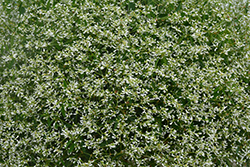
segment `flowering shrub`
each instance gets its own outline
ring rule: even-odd
[[[228,0],[227,2],[215,1],[174,0],[168,1],[129,1],[125,0],[115,1],[110,0],[92,1],[65,0],[60,3],[56,1],[42,1],[30,3],[26,1],[9,2],[5,0],[0,6],[1,15],[0,46],[1,50],[0,73],[0,161],[3,166],[229,166],[233,164],[240,166],[250,162],[250,111],[249,62],[250,20],[249,3],[245,1],[239,2]]]

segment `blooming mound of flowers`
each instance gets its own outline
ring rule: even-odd
[[[250,5],[245,1],[229,1],[222,2],[215,0],[186,0],[154,1],[156,2],[126,0],[114,1],[110,0],[94,1],[65,0],[59,3],[55,1],[9,2],[5,0],[0,6],[1,15],[0,32],[0,50],[0,162],[1,166],[226,166],[234,164],[240,166],[249,163],[250,155],[250,59],[249,55],[250,27]]]

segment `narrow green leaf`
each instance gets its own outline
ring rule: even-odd
[[[128,11],[135,10],[135,3],[131,2],[129,2],[128,7]]]
[[[71,153],[74,149],[74,144],[71,144],[70,148],[68,152]]]
[[[50,0],[47,0],[46,5],[46,9],[49,10],[50,8]]]
[[[9,51],[9,47],[8,44],[5,44],[5,51],[9,52],[7,51]]]
[[[10,70],[12,68],[15,62],[15,59],[14,58],[9,62],[8,67]]]
[[[72,142],[70,139],[67,143],[66,148],[67,149]]]
[[[249,7],[249,2],[246,2],[245,9],[245,13],[248,13]]]
[[[1,51],[1,55],[3,55],[4,51],[3,46],[2,44]]]
[[[175,12],[179,12],[182,8],[182,2],[180,2],[178,6],[179,7],[177,7]]]
[[[63,84],[66,89],[67,87],[67,83],[64,79]]]
[[[215,87],[214,94],[213,92],[214,96],[216,96],[219,94],[217,93],[220,89],[220,86],[216,88]]]
[[[114,140],[115,139],[110,139],[106,141],[105,141],[99,145],[102,147],[104,147],[109,144],[113,142]]]
[[[4,163],[4,161],[0,156],[0,163]]]
[[[62,103],[61,107],[61,111],[64,118],[66,116],[65,113],[64,105]]]
[[[113,158],[113,160],[117,160],[118,159],[126,153],[120,153],[116,154]]]
[[[19,7],[19,14],[24,14],[25,13],[25,9],[26,8],[22,7],[22,1]]]
[[[163,64],[167,64],[167,61],[165,55],[162,59]]]
[[[48,117],[48,121],[47,119],[49,130],[51,127],[51,125],[53,121],[49,118]]]
[[[14,36],[11,36],[10,43],[10,45],[11,47],[14,43]]]
[[[55,128],[58,129],[59,125],[58,126],[58,122],[55,123]]]

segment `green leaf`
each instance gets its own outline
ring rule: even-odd
[[[1,55],[3,55],[4,51],[3,46],[2,44],[1,51]]]
[[[4,163],[4,161],[0,156],[0,163]]]
[[[66,89],[67,87],[67,83],[64,79],[63,84]]]
[[[68,151],[70,154],[74,149],[74,144],[71,144],[70,149]]]
[[[58,129],[59,125],[58,126],[58,122],[55,123],[55,128]]]
[[[5,46],[5,51],[9,52],[7,51],[9,51],[9,47],[6,43]]]
[[[180,1],[178,7],[177,7],[175,12],[179,12],[182,8],[182,1]]]
[[[21,3],[18,10],[19,10],[19,14],[24,14],[25,13],[25,9],[26,8],[22,7],[22,1]]]
[[[63,103],[61,106],[61,111],[64,118],[66,116],[65,111]]]
[[[128,7],[128,11],[135,10],[135,3],[131,2],[129,2]]]
[[[12,46],[14,42],[14,36],[11,36],[10,42],[10,46]]]
[[[219,92],[221,88],[219,87],[221,86],[217,87],[214,91],[213,95],[215,96],[213,97],[217,97],[219,94],[218,90]]]
[[[245,9],[245,13],[248,13],[249,7],[249,2],[246,2]]]
[[[110,139],[106,141],[105,141],[99,145],[102,147],[104,147],[109,144],[113,142],[114,140],[115,139]]]
[[[68,151],[68,153],[71,153],[74,149],[74,142],[73,144],[72,140],[69,140],[67,143],[65,150],[66,149],[69,147],[70,147]]]
[[[118,159],[122,156],[126,154],[125,153],[121,153],[123,152],[116,154],[113,158],[113,160],[117,160]]]
[[[67,143],[65,150],[66,149],[67,149],[72,142],[70,139]]]
[[[8,67],[10,70],[12,68],[15,62],[15,58],[14,58],[9,62]]]
[[[46,3],[46,9],[49,10],[50,8],[50,0],[48,0]]]
[[[49,130],[51,130],[51,125],[53,122],[49,117],[47,121],[48,123]]]

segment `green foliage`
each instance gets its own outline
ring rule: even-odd
[[[12,1],[4,0],[0,5],[0,76],[0,166],[216,166],[249,165],[250,153],[250,90],[249,83],[250,59],[249,55],[250,27],[249,2],[228,0],[224,1],[168,0],[170,1],[152,0],[97,0],[93,1],[67,0],[62,1],[48,0],[26,1],[22,0]]]

